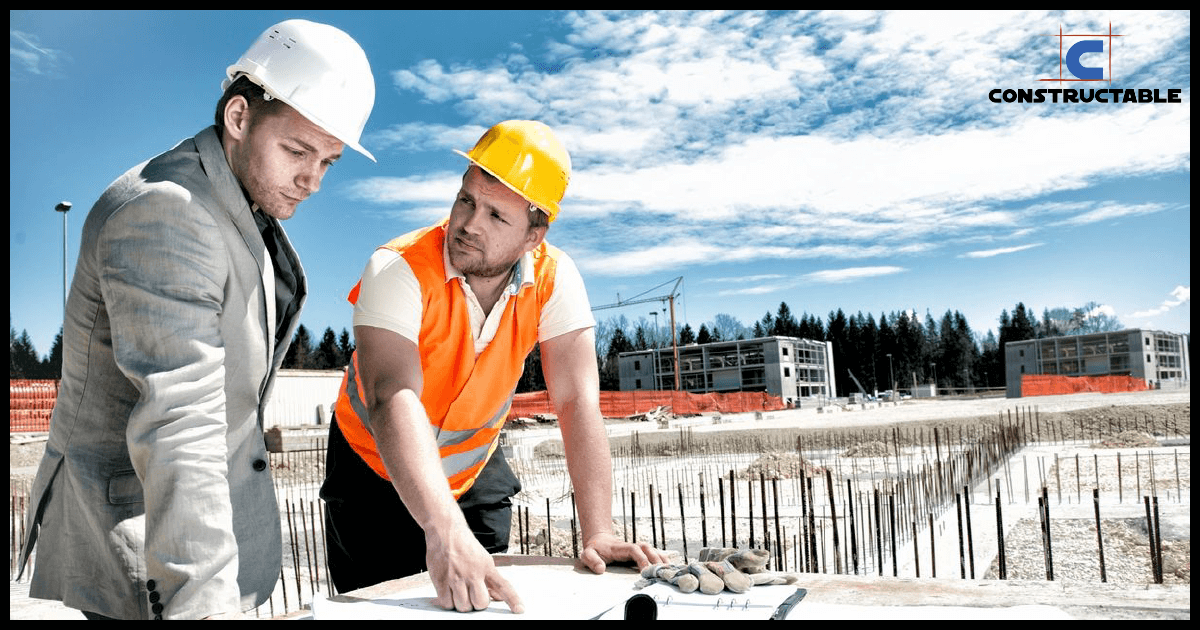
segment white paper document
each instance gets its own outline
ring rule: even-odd
[[[317,620],[330,619],[356,620],[373,619],[589,619],[597,617],[620,600],[622,607],[625,600],[638,592],[633,586],[639,576],[594,575],[581,571],[552,571],[538,566],[504,566],[497,569],[516,590],[525,608],[524,614],[514,615],[504,602],[492,602],[486,610],[464,613],[444,609],[432,603],[437,594],[432,584],[422,585],[371,599],[348,602],[318,598],[312,603],[313,618]]]

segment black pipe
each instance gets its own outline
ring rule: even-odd
[[[658,548],[657,528],[655,524],[655,512],[654,501],[655,493],[653,484],[649,484],[649,491],[650,521],[650,525],[652,533],[652,545],[656,548]]]
[[[852,560],[853,574],[858,575],[858,561],[857,538],[855,528],[855,521],[851,479],[847,478],[846,481],[847,485],[848,507],[847,515],[850,534],[850,548]]]
[[[1156,583],[1162,584],[1164,579],[1163,570],[1163,562],[1161,536],[1161,529],[1159,517],[1159,512],[1157,496],[1152,497],[1154,515],[1155,553],[1157,560],[1157,571],[1155,575]]]
[[[735,480],[734,472],[731,468],[729,475],[730,495],[731,531],[732,547],[737,548],[736,519]]]
[[[839,538],[837,528],[837,523],[834,490],[830,470],[826,468],[826,476],[827,488],[829,496],[829,506],[831,517],[831,526],[834,550],[835,569],[835,573],[842,574],[841,563]]]
[[[1158,573],[1158,560],[1154,543],[1155,539],[1154,524],[1151,517],[1150,502],[1149,496],[1144,496],[1146,519],[1148,534],[1152,576],[1156,577]]]
[[[779,499],[778,478],[773,478],[772,488],[774,504],[774,513],[776,536],[776,543],[777,552],[776,554],[778,561],[774,569],[782,571],[786,570],[786,563],[784,538],[784,534],[781,530],[779,515]]]
[[[1007,580],[1003,522],[1002,517],[1002,512],[1001,497],[999,489],[997,489],[995,505],[996,509],[997,534],[998,554],[998,567],[999,579],[1003,580]]]
[[[955,493],[957,516],[960,565],[960,578],[965,580],[966,576],[964,550],[964,546],[962,508],[961,496],[959,493]]]
[[[682,483],[678,484],[679,504],[681,519],[681,533],[683,548],[683,560],[685,564],[688,562],[688,550],[686,534],[686,527],[687,523],[684,511],[683,492]]]
[[[971,579],[975,579],[975,572],[971,518],[969,506],[971,500],[967,499],[965,510],[967,532],[968,550],[968,555],[970,570],[970,575]],[[964,486],[964,493],[967,488]]]
[[[1095,511],[1098,549],[1100,565],[1100,570],[1101,582],[1107,582],[1103,543],[1101,531],[1100,503],[1099,498],[1099,492],[1098,488],[1094,488],[1093,493],[1093,499]]]
[[[1051,530],[1051,521],[1049,511],[1049,505],[1047,489],[1044,485],[1042,488],[1042,497],[1045,505],[1046,531],[1046,542],[1047,564],[1049,575],[1049,580],[1053,581],[1053,560]]]

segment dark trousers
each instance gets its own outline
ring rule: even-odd
[[[410,515],[390,481],[379,476],[352,448],[341,433],[335,416],[332,420],[327,452],[326,477],[319,495],[326,501],[325,533],[329,575],[338,592],[343,593],[389,580],[427,571],[424,532]],[[472,487],[460,497],[458,503],[473,534],[489,553],[507,552],[511,526],[511,497],[521,490],[520,483],[505,460],[501,450],[497,448]]]

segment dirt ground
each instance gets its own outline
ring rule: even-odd
[[[1083,438],[1094,449],[1144,447],[1183,435],[1183,444],[1190,444],[1190,390],[1167,392],[1141,392],[1133,394],[1088,394],[1020,399],[909,401],[895,405],[879,404],[834,412],[804,409],[764,414],[752,422],[733,416],[689,425],[690,430],[656,430],[646,424],[613,419],[608,422],[613,450],[629,449],[636,431],[638,447],[664,453],[686,451],[693,455],[743,448],[763,453],[759,466],[773,465],[773,474],[784,474],[783,469],[799,470],[799,463],[794,454],[797,437],[803,438],[807,448],[836,448],[843,457],[877,455],[888,435],[917,436],[936,427],[945,434],[970,434],[983,424],[1006,421],[1025,413],[1031,435],[1050,442]],[[1115,539],[1106,555],[1109,582],[1147,583],[1150,565],[1139,559],[1147,556],[1148,544],[1144,524],[1136,519],[1107,519],[1102,525],[1106,537]],[[10,438],[10,497],[29,485],[45,447],[44,437]],[[1164,533],[1164,581],[1190,583],[1190,522]],[[1087,528],[1086,519],[1064,520],[1052,529],[1061,575],[1069,576],[1074,544],[1080,545],[1079,554],[1095,552],[1094,523],[1090,535],[1071,536],[1071,529]],[[1015,523],[1008,549],[1040,549],[1041,539],[1037,520]],[[528,513],[529,554],[545,554],[546,517]],[[551,555],[569,556],[582,544],[556,522],[551,535]],[[1009,562],[1009,578],[1043,579],[1041,564],[1019,567]],[[537,455],[561,453],[561,445],[551,438],[539,443]],[[513,523],[511,553],[523,549],[517,534],[526,530],[526,523]],[[1023,558],[1038,557],[1039,551],[1014,554]],[[614,520],[614,533],[622,535],[622,525]],[[287,476],[312,477],[290,469]],[[979,570],[994,575],[995,566]],[[1095,568],[1080,569],[1090,576]],[[1190,498],[1190,480],[1184,490]],[[903,427],[899,433],[892,432],[892,427]],[[1127,563],[1121,557],[1138,558]]]

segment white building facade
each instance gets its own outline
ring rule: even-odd
[[[763,391],[779,397],[789,406],[797,405],[803,400],[829,398],[836,392],[831,342],[810,340],[791,337],[773,336],[751,339],[679,346],[679,390],[695,393],[754,391]],[[621,391],[646,390],[671,390],[675,388],[675,364],[673,348],[660,348],[619,354],[618,363]]]

